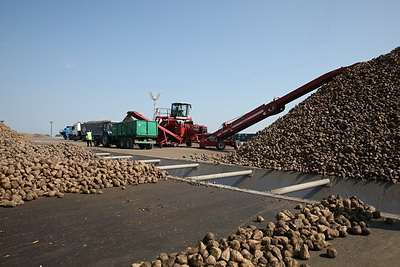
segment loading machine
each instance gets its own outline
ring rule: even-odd
[[[188,103],[172,103],[171,109],[158,109],[156,119],[158,123],[159,133],[155,143],[161,147],[168,145],[176,146],[183,144],[190,146],[194,143],[198,143],[200,148],[211,147],[215,147],[219,150],[223,150],[227,146],[232,146],[237,149],[240,145],[240,141],[233,139],[234,135],[268,117],[278,114],[285,110],[285,105],[320,87],[331,80],[335,77],[358,63],[346,67],[342,67],[326,73],[296,89],[280,98],[275,98],[270,103],[261,105],[231,122],[224,122],[218,130],[212,133],[207,133],[207,126],[195,124],[188,114],[192,106]],[[127,111],[128,115],[140,120],[151,120],[136,111]]]

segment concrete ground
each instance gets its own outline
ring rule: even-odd
[[[136,146],[132,149],[120,149],[113,146],[109,148],[105,148],[101,146],[97,147],[92,147],[88,149],[100,149],[106,152],[111,152],[131,154],[136,155],[147,156],[151,156],[164,158],[185,159],[190,160],[191,155],[199,156],[204,155],[222,155],[236,151],[231,147],[226,147],[226,149],[222,151],[219,151],[211,147],[203,149],[200,149],[196,143],[191,147],[187,147],[186,145],[182,145],[178,147],[165,147],[161,148],[155,147],[150,150],[145,149],[141,150]],[[80,141],[64,140],[60,138],[33,138],[36,142],[45,144],[48,143],[61,142],[65,142],[73,144],[84,147],[88,147],[87,146],[86,142]]]
[[[189,246],[194,246],[210,231],[215,233],[218,238],[226,237],[238,227],[253,224],[262,229],[270,221],[275,221],[274,215],[282,209],[294,210],[296,203],[286,200],[279,200],[267,197],[172,181],[162,181],[155,184],[148,184],[136,186],[129,186],[124,190],[117,188],[107,189],[100,195],[67,194],[64,198],[41,198],[18,207],[0,209],[0,266],[128,266],[133,262],[154,260],[162,252],[170,253],[182,251]],[[352,236],[331,240],[332,245],[338,252],[338,257],[334,259],[325,258],[324,251],[311,253],[311,259],[305,262],[313,266],[400,266],[400,245],[400,223],[389,225],[381,221],[371,223],[372,234],[368,236]],[[193,153],[227,153],[209,149],[198,152],[197,148],[178,147],[147,150],[117,150],[141,155],[182,158]],[[258,214],[267,220],[263,223],[253,222]],[[78,141],[78,145],[84,144]]]

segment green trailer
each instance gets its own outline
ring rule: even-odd
[[[108,131],[104,131],[102,135],[101,142],[106,147],[113,145],[122,148],[132,148],[136,143],[140,149],[151,149],[155,143],[154,139],[158,137],[158,127],[157,122],[154,121],[136,120],[134,121],[113,123]]]

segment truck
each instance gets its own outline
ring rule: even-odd
[[[132,148],[135,144],[139,146],[140,149],[151,149],[156,142],[154,140],[158,135],[158,126],[157,122],[153,121],[139,120],[135,120],[131,121],[127,121],[105,124],[103,126],[103,131],[101,135],[100,139],[97,139],[97,134],[94,138],[94,143],[96,147],[101,143],[105,147],[109,147],[113,145],[120,148]]]
[[[89,130],[92,131],[93,140],[94,142],[99,141],[104,130],[104,129],[108,129],[110,124],[113,123],[109,120],[103,120],[101,121],[97,121],[79,122],[75,123],[71,128],[70,133],[71,131],[70,138],[68,139],[76,141],[79,140],[85,141],[85,139],[86,135]]]
[[[234,140],[237,140],[243,143],[251,140],[256,134],[254,133],[238,133],[234,135]]]

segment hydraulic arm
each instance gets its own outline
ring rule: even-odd
[[[267,104],[264,104],[245,114],[232,122],[223,123],[219,130],[209,135],[208,138],[211,139],[224,140],[243,130],[268,117],[277,114],[281,112],[285,109],[285,105],[314,90],[318,88],[324,84],[330,81],[337,75],[343,72],[356,64],[354,64],[346,67],[342,67],[324,74],[293,91],[287,94],[280,98],[276,98],[271,102]],[[207,141],[205,141],[204,145],[209,145]],[[209,138],[214,137],[216,138]]]

